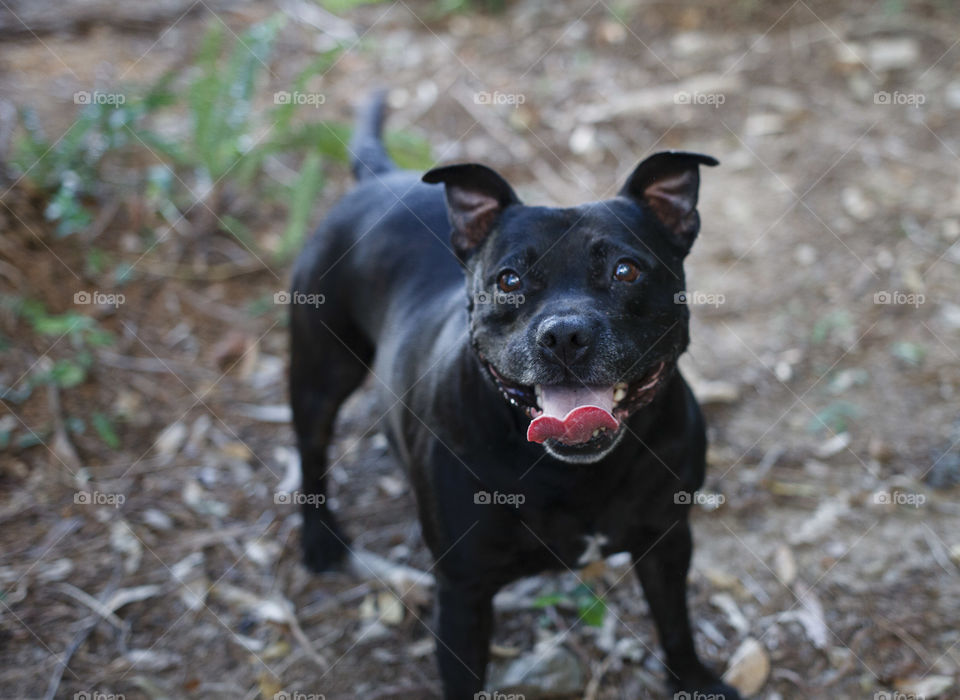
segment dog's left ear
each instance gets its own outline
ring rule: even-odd
[[[436,168],[427,172],[421,179],[428,183],[444,183],[448,213],[453,230],[451,239],[455,252],[463,260],[485,241],[502,213],[507,207],[520,201],[507,181],[493,170],[483,165],[470,163]]]
[[[696,207],[698,199],[699,181],[699,165],[715,166],[720,163],[713,157],[697,153],[678,151],[663,151],[650,156],[638,165],[618,194],[649,208],[672,236],[675,243],[685,250],[689,250],[699,230],[700,222]]]

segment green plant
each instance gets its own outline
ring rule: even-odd
[[[321,53],[297,74],[287,90],[274,93],[272,107],[257,110],[258,90],[266,80],[273,45],[285,19],[277,14],[230,41],[221,22],[214,22],[202,41],[190,69],[168,73],[146,90],[128,88],[112,101],[96,101],[81,107],[76,123],[55,142],[45,137],[32,110],[21,112],[22,133],[13,159],[21,174],[47,197],[46,217],[55,222],[57,235],[66,236],[83,230],[92,223],[91,206],[120,187],[138,192],[147,210],[171,227],[190,214],[199,234],[220,228],[237,237],[245,246],[256,251],[260,244],[242,212],[230,211],[223,193],[256,190],[258,203],[285,202],[289,218],[274,253],[286,260],[300,247],[312,218],[314,204],[325,183],[325,166],[330,162],[348,162],[349,126],[317,117],[325,95],[310,91],[310,83],[327,71],[340,55],[340,48]],[[386,144],[400,167],[422,169],[432,165],[427,141],[407,133],[389,133]],[[282,158],[293,176],[280,181],[266,174],[268,159]],[[120,182],[106,182],[106,160],[124,165]],[[103,270],[104,256],[93,253],[87,262],[91,271]],[[338,0],[340,10],[366,0]],[[176,133],[169,133],[170,123],[182,125]],[[311,97],[309,101],[289,99],[290,95]]]
[[[61,237],[77,233],[93,221],[88,206],[106,185],[102,176],[101,166],[105,158],[128,151],[132,147],[141,148],[129,127],[136,124],[147,114],[155,111],[166,103],[165,84],[161,83],[140,97],[122,93],[124,99],[120,103],[95,101],[81,106],[75,121],[60,138],[52,141],[45,134],[34,111],[29,108],[22,109],[19,114],[22,131],[14,146],[11,161],[15,171],[47,197],[46,218],[56,224],[55,233]]]
[[[360,6],[372,4],[381,4],[386,0],[315,0],[323,7],[333,13],[342,13],[353,9]]]
[[[922,345],[906,341],[900,341],[893,343],[890,347],[890,351],[893,356],[902,362],[912,367],[920,366],[923,362],[926,356],[926,350]]]
[[[91,418],[91,422],[95,431],[103,443],[112,449],[117,449],[121,446],[121,441],[115,429],[112,419],[107,415],[101,412],[94,412]]]
[[[606,613],[607,607],[604,599],[600,596],[586,583],[581,582],[572,590],[542,596],[536,599],[534,605],[539,608],[553,607],[557,606],[572,609],[577,611],[579,619],[589,626],[598,627],[602,626]]]
[[[835,433],[842,433],[848,430],[850,420],[857,417],[860,413],[860,409],[855,404],[844,401],[834,401],[810,418],[807,425],[808,432],[817,433],[824,431]]]
[[[66,339],[71,350],[68,356],[56,360],[47,368],[38,368],[32,376],[29,384],[31,388],[36,384],[53,383],[62,388],[71,388],[84,382],[93,364],[93,349],[111,344],[113,340],[113,335],[99,327],[96,320],[89,316],[70,311],[62,314],[50,315],[41,301],[27,299],[20,302],[17,309],[18,313],[31,327],[36,334],[57,340]]]

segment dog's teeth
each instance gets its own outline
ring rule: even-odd
[[[600,431],[601,430],[597,429],[593,431],[592,436],[592,437],[596,437],[599,435]]]
[[[613,398],[615,402],[620,402],[625,398],[627,394],[627,390],[625,386],[621,387],[619,384],[615,389],[613,394]]]
[[[617,390],[621,390],[621,389],[625,391],[628,389],[628,383],[626,382],[619,382],[614,385],[614,389]]]

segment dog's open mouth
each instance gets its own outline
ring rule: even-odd
[[[527,431],[527,439],[532,442],[556,444],[588,450],[603,448],[613,441],[626,419],[631,413],[652,401],[668,372],[667,361],[660,361],[632,383],[619,382],[611,386],[537,385],[531,386],[519,385],[503,378],[489,362],[484,362],[502,394],[513,405],[521,407],[532,420]]]

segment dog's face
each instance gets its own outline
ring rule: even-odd
[[[580,463],[600,461],[624,436],[627,416],[651,402],[673,371],[688,342],[688,308],[677,296],[685,289],[682,263],[700,227],[696,206],[700,164],[716,165],[711,157],[686,153],[659,153],[640,163],[616,198],[566,209],[523,206],[507,183],[493,171],[478,165],[451,166],[430,171],[423,180],[445,183],[454,250],[465,264],[472,345],[505,399],[531,418],[527,439],[543,444],[556,459]]]

